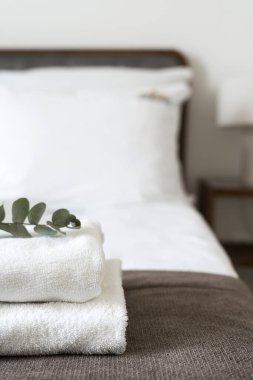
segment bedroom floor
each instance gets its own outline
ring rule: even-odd
[[[236,269],[238,273],[241,278],[252,290],[253,292],[253,267],[236,267]]]

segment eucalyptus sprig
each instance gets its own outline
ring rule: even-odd
[[[0,229],[18,238],[28,238],[32,237],[26,226],[32,226],[35,232],[41,235],[50,236],[65,235],[66,233],[61,228],[78,229],[81,227],[81,222],[72,214],[66,209],[62,208],[55,211],[52,216],[52,221],[47,221],[45,225],[40,223],[42,217],[46,209],[46,204],[43,202],[36,204],[31,208],[28,199],[24,198],[20,198],[13,202],[12,207],[12,223],[4,222],[6,214],[5,212],[4,205],[0,205]]]

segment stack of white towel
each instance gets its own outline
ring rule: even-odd
[[[0,355],[31,355],[69,353],[96,354],[120,354],[125,351],[126,343],[125,337],[127,322],[127,314],[121,276],[121,264],[119,260],[105,260],[103,249],[103,236],[99,224],[85,221],[82,229],[68,237],[60,238],[45,237],[28,239],[0,239]]]

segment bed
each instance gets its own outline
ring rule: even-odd
[[[142,379],[247,379],[253,378],[253,298],[249,290],[238,277],[227,255],[208,226],[197,212],[186,195],[175,199],[158,199],[138,202],[127,199],[121,204],[83,202],[79,199],[75,204],[77,216],[88,215],[101,221],[106,236],[105,250],[109,258],[121,258],[124,270],[123,280],[129,317],[129,324],[127,332],[127,352],[121,356],[100,356],[62,355],[43,357],[0,357],[0,377],[11,379]],[[188,67],[187,59],[180,52],[169,50],[116,50],[112,51],[106,50],[40,50],[12,51],[0,51],[0,70],[20,70],[37,67],[54,66],[124,66],[138,68]],[[180,126],[177,137],[179,144],[178,154],[181,164],[185,184],[187,132],[186,128],[187,102],[183,102],[180,108]]]

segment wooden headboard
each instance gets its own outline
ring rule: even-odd
[[[11,50],[0,50],[0,70],[4,69],[11,70],[20,70],[35,67],[58,66],[125,66],[132,67],[155,68],[182,66],[189,66],[188,62],[185,56],[181,53],[175,50],[119,50],[92,50],[70,49],[64,50],[60,49],[40,50],[34,49],[30,50]],[[182,114],[179,138],[179,155],[182,165],[184,178],[186,173],[186,125],[187,103],[184,103],[182,110]]]

